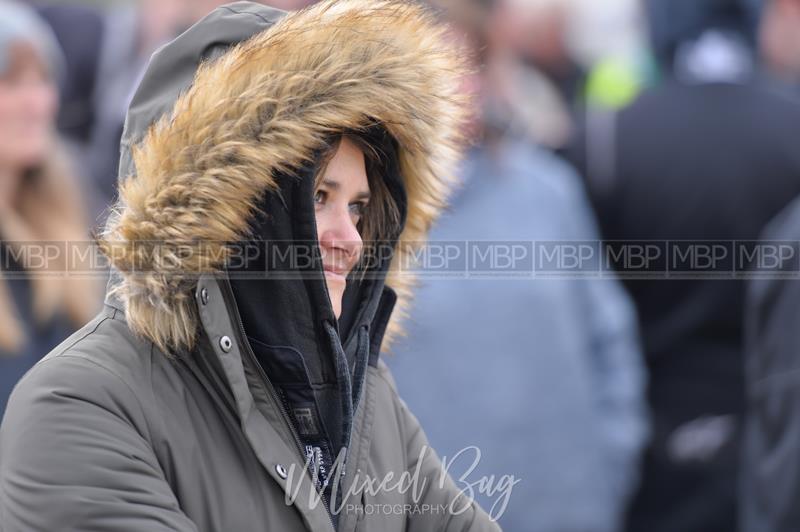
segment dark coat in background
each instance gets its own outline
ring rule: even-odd
[[[755,278],[748,283],[746,323],[746,367],[747,413],[744,436],[741,487],[741,532],[794,532],[800,527],[800,507],[797,502],[800,497],[800,383],[798,379],[800,372],[800,295],[798,242],[800,238],[800,200],[795,200],[772,221],[761,238],[774,246],[782,246],[784,260],[772,262],[777,266],[760,278]]]
[[[569,155],[587,179],[604,239],[656,245],[660,256],[648,266],[615,261],[638,308],[650,376],[649,399],[653,414],[654,441],[646,456],[643,483],[629,516],[630,532],[729,532],[735,528],[740,429],[744,411],[742,318],[744,306],[744,282],[740,280],[674,279],[692,268],[683,240],[724,245],[729,255],[704,271],[731,279],[733,270],[752,266],[736,254],[733,241],[756,240],[767,222],[800,192],[800,152],[797,148],[797,128],[800,123],[800,103],[751,77],[736,81],[679,81],[673,78],[645,93],[629,107],[614,115],[589,112],[585,132],[577,136]],[[645,271],[656,272],[656,279],[633,280],[631,275]],[[663,272],[672,270],[671,280]]]

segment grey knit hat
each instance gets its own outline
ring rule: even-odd
[[[32,8],[13,0],[0,0],[0,73],[4,73],[9,66],[10,60],[9,52],[11,45],[17,42],[24,42],[33,46],[50,70],[54,79],[58,81],[63,77],[65,68],[63,54],[51,29],[37,14]]]

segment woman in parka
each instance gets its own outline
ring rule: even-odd
[[[323,3],[291,15],[246,1],[223,6],[155,54],[130,107],[123,137],[119,204],[99,243],[114,269],[104,311],[31,370],[13,393],[0,433],[0,519],[4,531],[311,531],[497,530],[487,515],[466,497],[428,446],[423,431],[401,400],[379,355],[397,330],[389,315],[408,301],[410,280],[397,266],[424,236],[445,201],[465,107],[456,93],[462,63],[439,25],[422,7],[399,1],[347,0]]]

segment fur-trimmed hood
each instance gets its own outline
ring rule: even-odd
[[[130,108],[123,137],[119,201],[99,242],[115,272],[110,292],[123,303],[129,327],[167,352],[193,346],[199,323],[192,290],[199,274],[221,271],[227,259],[225,243],[246,240],[250,221],[263,192],[277,189],[276,175],[313,163],[313,156],[330,133],[380,122],[397,142],[399,168],[407,195],[407,217],[387,283],[398,295],[397,310],[388,328],[385,346],[398,331],[397,323],[409,301],[413,280],[407,272],[397,275],[397,266],[422,241],[441,210],[453,183],[451,175],[459,147],[467,103],[458,94],[459,79],[464,71],[462,58],[433,16],[418,4],[400,1],[344,0],[324,2],[290,15],[246,1],[223,6],[155,54]],[[185,253],[185,244],[194,243],[193,252]]]

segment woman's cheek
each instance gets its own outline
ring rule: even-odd
[[[48,84],[24,87],[17,87],[0,84],[0,164],[16,166],[36,165],[46,156],[47,152],[52,146],[54,121],[57,110],[57,94],[55,88]]]
[[[0,165],[5,166],[12,162],[18,150],[19,134],[17,130],[22,119],[21,114],[21,100],[16,96],[16,91],[0,82]]]

